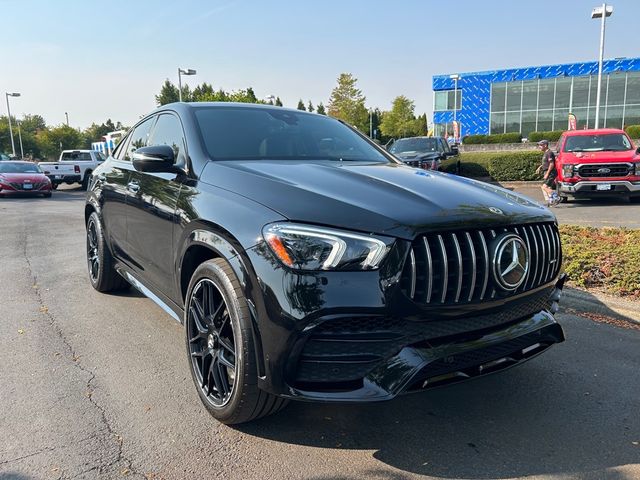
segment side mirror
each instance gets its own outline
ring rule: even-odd
[[[154,146],[141,147],[132,153],[132,162],[135,169],[142,172],[169,173],[177,173],[178,169],[175,165],[175,156],[173,148],[167,145],[158,145]]]

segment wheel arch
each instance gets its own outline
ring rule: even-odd
[[[197,267],[204,262],[216,258],[221,258],[229,264],[241,285],[248,304],[256,357],[259,376],[263,376],[265,371],[262,344],[259,330],[256,306],[253,293],[258,286],[255,273],[239,242],[231,233],[218,225],[206,222],[199,222],[197,226],[189,232],[184,241],[176,271],[178,272],[177,278],[179,283],[178,287],[183,307],[186,311],[186,296],[190,280]]]

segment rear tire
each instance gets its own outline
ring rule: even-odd
[[[89,217],[86,227],[86,241],[87,259],[89,278],[92,286],[99,292],[106,292],[125,289],[131,285],[121,276],[116,271],[114,267],[114,260],[106,244],[100,218],[94,210]]]
[[[186,348],[190,371],[200,399],[211,415],[224,424],[237,424],[251,421],[274,413],[285,407],[288,401],[259,389],[257,383],[258,379],[256,353],[249,309],[239,281],[227,262],[219,258],[204,262],[195,271],[189,283],[185,305]]]

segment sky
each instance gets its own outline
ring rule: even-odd
[[[598,60],[600,24],[589,17],[595,0],[459,0],[455,2],[426,0],[383,1],[373,0],[250,0],[112,1],[74,0],[0,0],[0,92],[21,92],[21,98],[11,98],[12,115],[41,114],[50,125],[62,124],[68,111],[70,126],[81,128],[110,119],[129,125],[156,107],[154,99],[166,78],[177,84],[177,67],[197,69],[197,76],[182,78],[192,87],[204,81],[229,91],[252,87],[259,98],[278,95],[286,106],[295,108],[299,99],[326,104],[340,72],[353,73],[369,107],[389,110],[394,97],[403,94],[415,102],[416,114],[426,113],[430,119],[433,100],[432,75],[515,67]],[[640,56],[638,33],[640,0],[614,0],[614,13],[607,21],[605,58]],[[6,114],[6,101],[0,103],[0,114]]]

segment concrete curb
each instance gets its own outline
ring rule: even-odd
[[[640,301],[632,301],[597,293],[588,292],[565,286],[561,302],[561,306],[566,306],[590,313],[594,313],[607,316],[611,316],[612,312],[627,320],[640,324]]]

